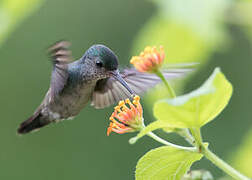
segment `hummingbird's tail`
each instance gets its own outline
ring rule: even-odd
[[[17,132],[19,133],[17,134],[25,134],[38,129],[50,123],[48,122],[50,121],[46,121],[43,116],[40,112],[37,112],[28,119],[20,124],[20,125]]]

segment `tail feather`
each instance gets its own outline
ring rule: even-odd
[[[20,124],[20,125],[17,132],[19,133],[17,134],[25,134],[37,129],[38,129],[50,123],[48,122],[50,121],[45,121],[43,118],[41,113],[39,112],[36,113],[28,119]]]

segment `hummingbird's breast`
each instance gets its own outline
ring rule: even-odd
[[[59,119],[68,119],[75,116],[86,106],[90,99],[94,90],[97,80],[93,78],[88,73],[82,72],[80,70],[80,66],[70,66],[68,70],[69,74],[68,78],[67,83],[62,91],[59,95],[49,107],[52,112],[57,113],[58,113],[60,117]]]
[[[61,118],[65,119],[71,117],[75,116],[86,106],[90,99],[94,89],[96,82],[89,82],[88,84],[86,83],[79,84],[74,87],[64,89],[64,90],[60,96],[55,102],[57,104],[56,108],[54,108],[56,112],[57,112],[60,114]]]

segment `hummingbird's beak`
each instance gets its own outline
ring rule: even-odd
[[[134,95],[134,92],[132,90],[121,76],[122,75],[120,75],[118,70],[114,71],[111,71],[111,75],[118,81],[128,90],[131,95]]]

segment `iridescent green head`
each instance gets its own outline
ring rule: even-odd
[[[100,78],[100,80],[105,79],[106,82],[107,78],[112,77],[116,80],[120,82],[130,93],[131,94],[133,94],[133,92],[122,77],[121,76],[119,71],[118,70],[118,59],[114,52],[107,47],[103,45],[92,45],[86,52],[83,57],[84,62],[89,64],[89,68],[96,67],[94,69],[97,76],[95,76]]]
[[[104,67],[106,70],[111,71],[116,70],[118,67],[118,59],[114,52],[107,47],[103,45],[97,44],[99,45],[94,45],[89,48],[85,54],[85,55],[87,58],[95,60],[97,62],[95,62],[98,67]]]

